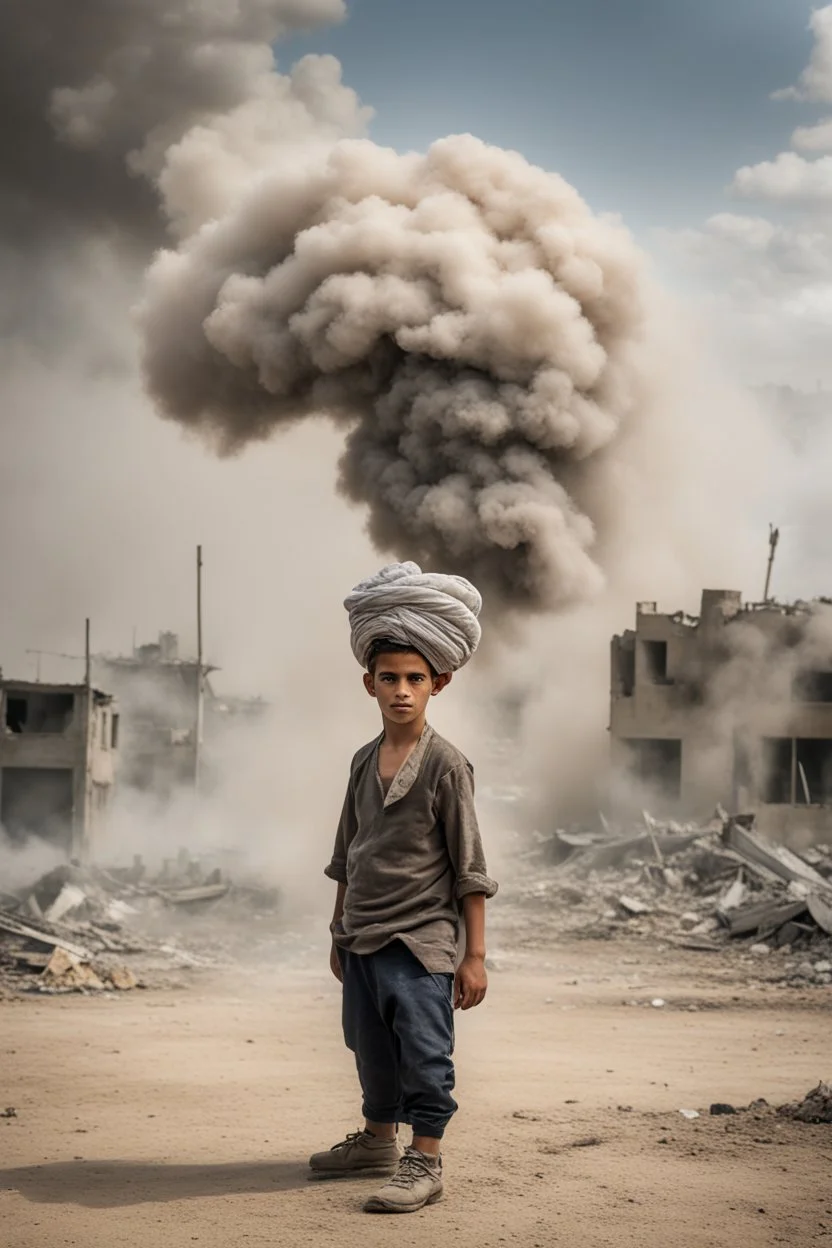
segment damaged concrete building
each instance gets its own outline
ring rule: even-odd
[[[654,602],[637,603],[636,628],[613,638],[611,653],[611,752],[619,804],[647,804],[669,816],[699,815],[719,803],[731,810],[754,811],[761,829],[796,841],[832,836],[832,603],[824,599],[785,606],[774,602],[744,605],[739,591],[704,590],[699,617],[661,613]]]
[[[128,656],[94,656],[93,671],[96,679],[117,696],[123,719],[119,781],[121,785],[154,793],[162,799],[169,798],[177,788],[193,786],[197,762],[197,715],[199,664],[194,660],[180,658],[178,636],[164,631],[157,642],[139,646]],[[203,695],[207,705],[215,699],[208,679],[213,667],[202,665]]]
[[[267,706],[260,698],[218,697],[209,678],[219,668],[202,663],[202,749],[198,740],[200,712],[198,694],[200,665],[196,659],[181,658],[177,634],[163,631],[156,642],[135,647],[131,656],[94,656],[93,665],[94,678],[117,697],[122,715],[122,735],[119,764],[119,786],[154,794],[160,801],[167,801],[179,790],[193,787],[199,765],[200,787],[209,790],[216,778],[216,754],[221,748],[223,736],[261,718]]]
[[[71,858],[86,859],[102,829],[113,791],[120,719],[113,697],[89,685],[51,684],[3,679],[0,674],[0,824],[12,842],[21,842],[34,835],[57,846]]]

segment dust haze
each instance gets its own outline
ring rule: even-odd
[[[78,654],[84,615],[92,616],[95,648],[120,652],[168,627],[194,652],[192,550],[205,547],[207,656],[222,667],[221,686],[264,696],[274,705],[266,730],[231,753],[218,803],[177,821],[194,836],[237,842],[302,878],[324,861],[352,749],[376,730],[372,704],[357,689],[340,599],[388,553],[470,575],[485,593],[490,637],[475,667],[437,707],[436,723],[472,755],[506,724],[483,719],[510,698],[524,705],[519,739],[542,815],[592,799],[604,755],[609,636],[629,620],[635,597],[695,600],[702,582],[744,583],[753,532],[756,543],[772,446],[749,403],[706,371],[693,329],[658,290],[648,262],[619,221],[595,214],[563,179],[466,135],[441,140],[421,155],[381,149],[365,138],[371,117],[330,57],[307,57],[284,73],[271,48],[285,34],[346,16],[341,0],[260,0],[253,4],[86,0],[79,11],[55,0],[9,0],[0,14],[0,149],[6,173],[0,194],[3,450],[0,555],[16,589],[0,601],[3,658],[8,674],[31,674],[31,649]],[[160,840],[140,807],[124,809],[107,852]]]

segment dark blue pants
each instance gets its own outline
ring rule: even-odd
[[[373,954],[359,955],[339,949],[343,975],[343,1025],[346,1044],[354,1053],[363,1096],[362,1112],[368,1120],[381,1123],[410,1123],[415,1134],[440,1139],[457,1106],[451,1094],[455,1082],[452,1058],[454,1034],[452,993],[453,975],[429,973],[402,942],[396,941]]]

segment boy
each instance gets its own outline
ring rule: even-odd
[[[391,565],[348,597],[354,653],[367,668],[363,684],[382,710],[383,734],[356,753],[328,874],[338,885],[332,925],[331,970],[343,985],[343,1025],[346,1044],[354,1053],[363,1096],[364,1128],[309,1161],[315,1174],[386,1173],[392,1177],[363,1207],[370,1212],[411,1212],[439,1200],[443,1191],[441,1139],[456,1106],[453,1096],[453,1009],[477,1007],[486,994],[484,902],[498,887],[487,875],[474,807],[472,769],[465,758],[426,724],[427,701],[447,687],[453,672],[471,657],[479,640],[479,594],[463,578],[423,575],[415,564]],[[412,1144],[400,1154],[396,1128],[402,1120],[412,1125]],[[460,909],[465,925],[466,953],[457,967]]]

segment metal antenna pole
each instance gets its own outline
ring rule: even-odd
[[[769,597],[770,585],[773,566],[777,547],[779,540],[779,530],[770,524],[769,527],[769,549],[770,547],[765,584],[763,602],[769,602]]]
[[[196,712],[194,766],[194,790],[199,790],[203,736],[204,706],[203,657],[202,606],[202,548],[200,544],[197,548],[197,662],[196,685]]]

